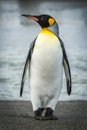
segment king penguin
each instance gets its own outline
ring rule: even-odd
[[[23,73],[21,84],[20,92],[20,96],[22,96],[24,85],[25,80],[25,76],[27,69],[29,69],[29,73],[30,81],[29,79],[30,89],[30,94],[32,106],[33,106],[34,116],[37,119],[48,120],[52,119],[54,120],[58,118],[55,115],[54,117],[54,112],[59,98],[62,86],[63,70],[63,66],[64,68],[66,78],[67,90],[68,95],[72,94],[71,93],[71,73],[69,64],[63,41],[61,39],[59,36],[59,28],[57,23],[54,18],[50,16],[45,14],[37,16],[31,15],[27,15],[23,14],[22,16],[24,16],[31,19],[35,21],[40,25],[42,29],[41,31],[31,44],[30,47],[25,64],[24,68]]]

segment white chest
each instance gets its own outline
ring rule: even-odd
[[[53,98],[55,105],[57,101],[57,100],[59,96],[62,85],[62,72],[63,68],[62,61],[63,57],[62,50],[60,43],[58,39],[54,34],[47,32],[45,33],[43,32],[39,34],[36,41],[32,56],[31,60],[30,73],[30,85],[31,99],[35,110],[38,106],[37,104],[35,107],[37,100],[41,100],[45,104],[50,101],[50,98]],[[54,105],[53,110],[55,106],[52,102],[51,104],[53,107]]]
[[[47,32],[48,33],[43,34],[45,33],[40,33],[37,38],[33,52],[31,62],[31,75],[33,78],[34,79],[39,81],[40,80],[42,82],[47,80],[52,81],[50,80],[54,81],[52,80],[57,81],[54,79],[58,78],[58,74],[60,73],[62,66],[62,60],[63,56],[62,53],[62,49],[59,41],[57,37],[54,35]]]

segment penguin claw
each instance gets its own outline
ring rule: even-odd
[[[58,117],[54,116],[50,117],[50,120],[58,120]]]
[[[48,120],[57,120],[59,119],[55,116],[49,116],[45,118]]]
[[[42,117],[40,116],[35,116],[34,118],[38,120],[42,120]]]
[[[35,119],[40,120],[57,120],[59,119],[55,116],[35,116]]]

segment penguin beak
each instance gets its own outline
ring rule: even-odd
[[[35,16],[22,14],[22,16],[29,18],[37,22],[39,21],[38,17]]]

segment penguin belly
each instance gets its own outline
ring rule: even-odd
[[[38,36],[36,40],[35,45],[32,56],[31,60],[30,69],[30,90],[31,100],[33,107],[33,109],[34,111],[41,107],[47,108],[48,107],[53,108],[51,109],[55,110],[56,104],[57,104],[60,93],[62,86],[63,64],[62,62],[63,58],[62,49],[59,40],[53,33],[48,30],[44,29]]]

